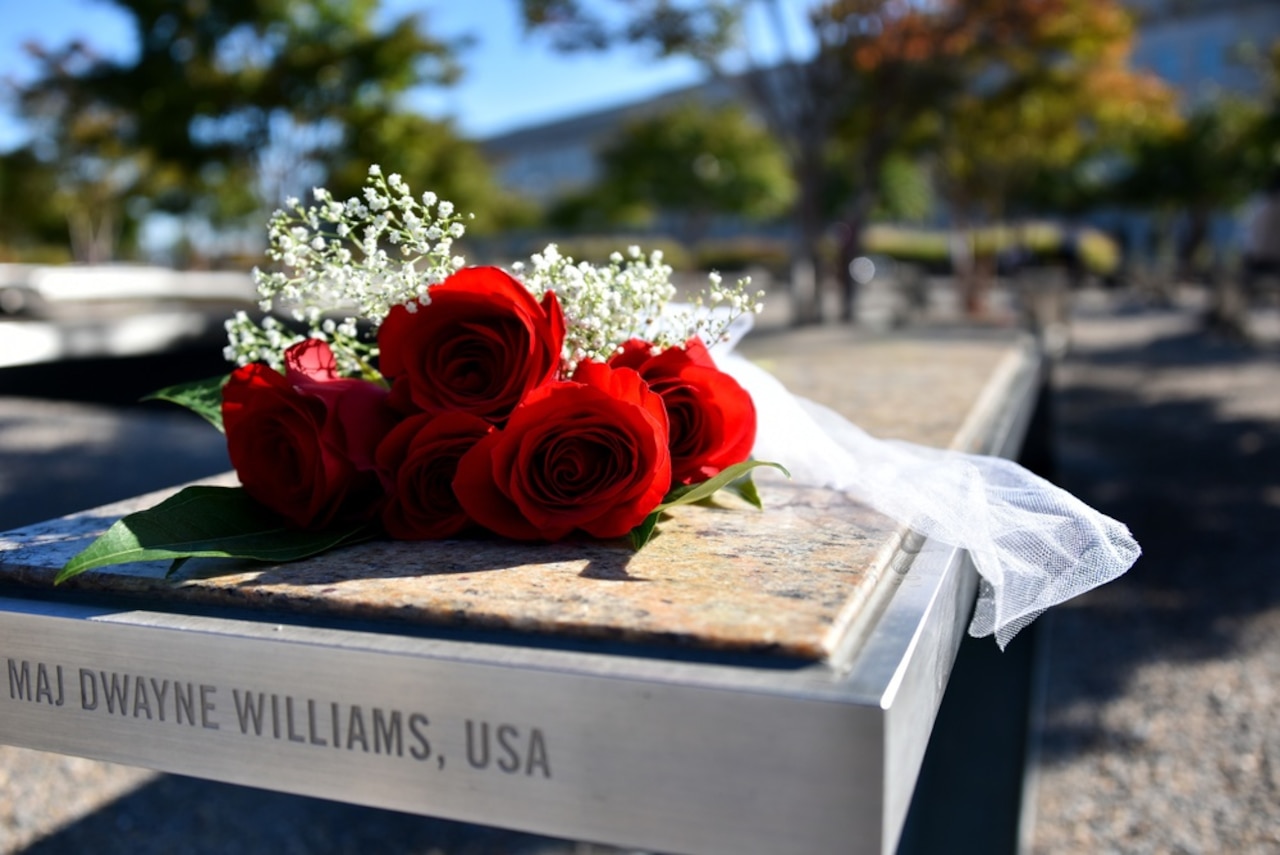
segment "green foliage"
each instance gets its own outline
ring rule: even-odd
[[[676,487],[666,496],[664,501],[639,525],[631,533],[630,540],[634,549],[639,550],[652,538],[662,514],[673,507],[707,501],[723,488],[730,490],[758,509],[763,506],[750,473],[758,467],[765,466],[777,469],[790,478],[789,472],[780,464],[762,461],[749,460],[728,467],[712,478],[695,484]]]
[[[1157,208],[1192,208],[1209,209],[1235,206],[1264,184],[1280,162],[1274,160],[1262,130],[1268,118],[1264,106],[1257,101],[1225,96],[1198,106],[1180,126],[1144,135],[1136,145],[1114,190],[1119,202]]]
[[[728,0],[702,5],[649,0],[645,2],[586,3],[575,0],[521,0],[527,25],[561,48],[590,49],[626,42],[691,56],[723,75],[734,60],[748,59],[748,71],[733,78],[782,146],[797,193],[794,211],[803,256],[815,262],[825,257],[821,245],[833,219],[844,224],[841,256],[859,250],[861,230],[877,215],[906,219],[921,217],[931,202],[919,173],[912,174],[908,165],[927,160],[949,178],[948,199],[959,207],[1003,208],[1008,199],[1028,199],[1030,185],[1055,172],[1089,178],[1116,148],[1126,146],[1140,125],[1160,123],[1170,116],[1168,92],[1155,80],[1127,68],[1132,22],[1119,0],[943,0],[929,3],[865,0],[810,4],[804,14],[782,0]],[[761,12],[750,35],[790,44],[794,25],[805,26],[814,51],[803,60],[785,56],[766,69],[749,63],[755,51],[743,22],[750,7]],[[792,307],[801,323],[820,319],[822,302],[814,295]],[[680,32],[660,38],[645,17],[675,7],[665,23]],[[700,19],[678,11],[699,8],[713,10]]]
[[[992,41],[976,59],[986,85],[957,93],[939,127],[938,150],[950,197],[959,208],[999,216],[1020,201],[1076,211],[1096,200],[1090,172],[1122,154],[1142,134],[1164,131],[1177,125],[1174,93],[1157,78],[1128,68],[1134,30],[1131,16],[1114,0],[1064,0],[1055,6],[1039,0],[1018,0],[1025,17],[1017,34]]]
[[[566,51],[603,50],[621,41],[644,43],[653,47],[660,56],[691,55],[701,59],[711,59],[730,46],[741,17],[741,4],[728,0],[680,4],[665,0],[627,0],[630,14],[624,21],[610,15],[601,15],[577,0],[519,0],[527,29],[550,28],[555,48]]]
[[[191,486],[149,509],[125,516],[65,565],[54,580],[56,585],[91,569],[137,561],[164,560],[181,561],[193,557],[241,559],[278,562],[297,560],[371,537],[373,532],[363,524],[336,525],[323,531],[310,531],[294,528],[248,497],[241,488]]]
[[[925,160],[904,149],[887,153],[878,165],[873,179],[862,181],[849,169],[848,150],[843,144],[833,146],[828,158],[828,174],[821,202],[824,215],[834,220],[840,219],[846,214],[852,198],[863,195],[874,203],[869,219],[905,222],[923,222],[932,215],[937,205],[933,176]]]
[[[326,184],[336,198],[344,199],[359,195],[365,182],[370,164],[381,164],[384,174],[399,173],[411,187],[433,190],[441,198],[453,201],[459,210],[475,213],[475,219],[466,223],[469,233],[480,235],[520,225],[532,216],[530,206],[501,192],[494,182],[490,169],[476,145],[461,138],[449,122],[434,120],[415,114],[380,109],[366,114],[352,117],[348,145],[332,153],[329,179]]]
[[[29,149],[40,169],[52,177],[47,193],[27,200],[37,218],[61,217],[75,260],[98,263],[114,257],[128,218],[124,200],[145,180],[147,161],[132,152],[124,133],[127,116],[111,104],[102,103],[76,81],[93,66],[92,52],[77,42],[55,55],[32,49],[44,76],[16,92],[19,111],[31,122],[37,138]]]
[[[898,221],[919,222],[926,220],[932,213],[936,205],[931,176],[920,161],[898,153],[887,156],[880,169],[879,196],[880,203],[876,216]]]
[[[651,206],[643,202],[627,202],[610,196],[597,184],[582,190],[568,192],[555,199],[545,210],[542,218],[545,226],[558,233],[573,232],[599,232],[611,227],[632,228],[644,228],[654,221],[656,213]]]
[[[57,177],[53,170],[39,160],[29,147],[0,154],[0,261],[7,259],[35,261],[41,256],[47,257],[57,245],[65,245],[67,225],[65,215],[48,202],[55,196]],[[63,250],[61,261],[68,261]]]
[[[683,214],[690,235],[697,238],[713,215],[733,215],[762,220],[785,212],[794,198],[794,188],[783,152],[766,130],[735,105],[717,107],[688,103],[667,112],[630,122],[601,152],[602,176],[595,191],[605,201],[605,213],[642,209]]]
[[[174,385],[157,391],[145,396],[142,400],[164,400],[185,407],[203,418],[221,432],[225,432],[222,417],[222,390],[229,378],[227,374],[216,377]]]
[[[370,154],[387,154],[396,142],[410,142],[402,154],[422,148],[448,162],[434,171],[454,175],[460,204],[485,195],[483,170],[446,125],[421,126],[403,117],[399,102],[411,86],[449,83],[459,74],[451,45],[429,37],[412,14],[375,28],[378,0],[327,0],[302,5],[291,0],[161,3],[150,0],[111,0],[131,20],[139,49],[135,58],[106,60],[85,43],[56,50],[32,49],[38,74],[18,91],[19,112],[41,133],[40,157],[56,169],[60,191],[87,220],[80,227],[78,255],[103,254],[123,224],[156,210],[185,215],[216,226],[238,226],[279,205],[287,195],[302,195],[357,160],[366,168]],[[413,169],[421,173],[426,154],[413,154]]]
[[[1266,98],[1261,116],[1251,135],[1251,142],[1256,159],[1267,171],[1269,180],[1280,180],[1280,37],[1277,36],[1264,60],[1259,63],[1265,83]]]
[[[708,480],[689,485],[684,485],[673,489],[655,511],[659,513],[676,506],[704,501],[710,498],[721,489],[730,488],[756,507],[760,507],[757,493],[753,484],[748,487],[749,480],[747,477],[752,470],[762,466],[774,468],[790,478],[790,473],[780,464],[765,461],[749,460],[728,467]]]

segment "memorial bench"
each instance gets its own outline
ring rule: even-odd
[[[771,479],[761,485],[765,511],[734,505],[676,507],[657,538],[637,554],[622,544],[585,541],[533,546],[487,540],[419,544],[373,542],[289,565],[219,568],[192,562],[170,583],[160,562],[86,573],[56,590],[50,581],[66,559],[122,514],[157,501],[148,496],[0,534],[0,742],[324,798],[649,850],[696,853],[892,853],[898,845],[934,722],[973,604],[977,579],[961,550],[921,539],[840,494]],[[1041,362],[1027,340],[1007,336],[862,339],[845,328],[753,337],[743,349],[796,393],[830,405],[874,434],[973,452],[1017,456],[1041,387]]]

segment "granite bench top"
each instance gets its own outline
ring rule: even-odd
[[[421,543],[370,542],[288,565],[236,564],[233,569],[192,560],[171,580],[164,580],[167,562],[148,562],[89,571],[63,586],[69,590],[136,594],[180,608],[187,604],[385,621],[390,628],[407,623],[657,643],[823,659],[834,650],[887,570],[903,534],[898,525],[841,494],[762,477],[763,512],[729,498],[716,505],[675,508],[655,539],[637,554],[625,542],[570,541],[546,545],[523,545],[490,538]],[[981,450],[1031,353],[1024,341],[1012,338],[870,338],[843,327],[751,337],[741,349],[796,392],[831,406],[873,434],[963,450]],[[125,513],[157,503],[167,490],[0,534],[0,584],[39,589],[42,596],[58,596],[51,581],[64,562]]]

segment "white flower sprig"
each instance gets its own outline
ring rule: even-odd
[[[631,247],[625,261],[621,253],[613,253],[608,266],[597,266],[562,255],[556,244],[550,244],[540,253],[532,254],[529,265],[519,262],[512,265],[512,271],[540,300],[547,291],[554,291],[566,316],[566,338],[563,355],[567,374],[585,359],[603,361],[613,355],[622,343],[635,336],[652,340],[665,307],[675,296],[676,290],[671,281],[672,268],[663,263],[662,253],[657,250],[646,259],[637,247]]]
[[[308,337],[329,341],[342,375],[381,379],[373,365],[377,355],[375,332],[392,308],[400,304],[411,312],[430,302],[430,288],[466,265],[463,256],[453,254],[453,242],[465,234],[464,219],[450,202],[429,191],[416,198],[398,173],[385,176],[377,164],[371,166],[362,197],[339,201],[323,188],[313,190],[316,204],[306,208],[293,198],[269,220],[267,257],[280,266],[272,271],[253,270],[262,312],[284,311],[309,331],[295,332],[269,314],[259,325],[243,311],[227,322],[228,342],[223,355],[240,365],[263,360],[279,370],[285,349]],[[563,308],[567,327],[562,366],[566,376],[584,359],[606,361],[633,337],[647,340],[659,348],[678,346],[697,334],[709,345],[726,336],[729,327],[742,315],[761,312],[763,292],[748,293],[749,277],[727,287],[718,273],[710,273],[706,291],[677,306],[671,268],[658,250],[646,257],[637,246],[613,253],[607,266],[573,261],[552,244],[525,263],[515,262],[511,270],[538,299],[553,290]]]
[[[287,349],[309,337],[327,340],[339,363],[339,370],[346,376],[360,375],[371,376],[370,359],[374,350],[371,344],[360,339],[358,326],[353,318],[339,322],[331,318],[323,318],[318,327],[308,337],[292,331],[273,316],[266,316],[259,325],[252,320],[245,311],[238,311],[235,316],[224,323],[229,343],[223,350],[224,358],[242,365],[258,361],[264,362],[278,370],[283,370],[283,354]]]
[[[268,272],[255,267],[253,274],[262,312],[284,311],[309,328],[309,336],[330,341],[343,373],[366,374],[373,346],[360,341],[355,333],[357,317],[377,327],[394,305],[416,306],[429,302],[429,288],[465,265],[463,257],[453,254],[453,242],[465,234],[464,218],[456,212],[452,203],[429,191],[416,198],[398,173],[383,177],[380,166],[372,165],[362,197],[339,201],[323,188],[313,190],[315,205],[305,207],[296,199],[287,200],[287,210],[277,210],[269,220],[267,257],[281,266]],[[269,327],[258,328],[243,312],[228,324],[228,358],[242,365],[260,359],[275,337]]]
[[[273,316],[266,316],[260,325],[254,322],[245,311],[238,311],[233,318],[226,321],[224,325],[228,335],[228,344],[223,350],[223,355],[228,361],[243,365],[258,361],[265,362],[277,370],[283,370],[283,355],[285,350],[306,338],[287,329]]]
[[[638,337],[660,348],[683,345],[692,336],[699,335],[710,345],[723,337],[732,323],[743,314],[760,312],[763,292],[748,293],[750,278],[739,279],[734,286],[725,287],[720,273],[709,273],[709,288],[702,294],[694,295],[689,303],[678,306],[673,305],[678,292],[671,279],[673,269],[663,261],[663,252],[656,250],[646,257],[637,245],[629,247],[626,256],[614,251],[607,265],[599,266],[562,255],[556,244],[549,244],[542,252],[533,255],[528,266],[518,261],[512,271],[539,299],[548,291],[554,290],[568,320],[563,357],[566,373],[570,373],[583,360],[605,361],[618,352],[624,342]]]

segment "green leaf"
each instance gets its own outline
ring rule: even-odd
[[[725,489],[729,490],[756,508],[763,509],[763,503],[750,471],[748,473],[726,485]]]
[[[790,478],[789,472],[781,465],[771,462],[750,460],[728,467],[712,478],[694,485],[675,489],[669,493],[666,500],[655,509],[660,512],[675,506],[694,503],[708,498],[720,489],[731,485],[743,478],[753,469],[763,466],[767,466],[777,469]],[[754,493],[754,483],[750,489]],[[760,497],[756,494],[757,502]]]
[[[634,551],[639,551],[654,535],[658,521],[661,515],[659,511],[653,511],[640,524],[633,528],[629,535],[631,544]]]
[[[230,375],[225,375],[171,386],[146,395],[142,400],[165,400],[186,407],[204,418],[220,431],[224,432],[221,409],[222,401],[222,389]]]
[[[722,488],[728,488],[757,508],[763,508],[758,491],[750,474],[752,470],[761,466],[767,466],[777,469],[790,478],[790,473],[780,464],[770,462],[749,460],[729,467],[707,481],[691,485],[680,485],[669,491],[663,503],[659,505],[639,524],[629,534],[632,549],[638,551],[653,538],[662,512],[675,506],[694,503],[705,500]]]
[[[249,497],[242,488],[203,486],[189,486],[152,508],[126,516],[69,561],[54,580],[56,585],[90,569],[130,562],[153,560],[183,560],[194,557],[246,559],[284,563],[317,554],[342,545],[371,538],[374,532],[367,524],[350,524],[319,531],[298,530]]]

